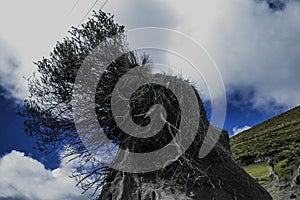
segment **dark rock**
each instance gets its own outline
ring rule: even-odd
[[[155,199],[160,200],[160,199],[189,200],[209,200],[213,199],[224,200],[236,199],[247,200],[251,200],[255,199],[260,200],[265,200],[272,199],[270,195],[254,180],[242,169],[236,164],[231,155],[218,145],[214,149],[206,158],[196,160],[192,167],[199,168],[201,171],[197,180],[193,178],[189,179],[186,174],[191,174],[193,169],[191,168],[186,171],[175,172],[174,179],[169,178],[168,173],[157,172],[145,174],[131,174],[116,172],[112,181],[104,187],[99,200],[106,200],[109,195],[111,195],[113,200],[117,199],[122,200],[140,200],[138,196],[141,196],[143,200],[152,200],[146,196],[149,196],[155,192]],[[176,162],[170,165],[173,166],[180,167]],[[188,179],[184,182],[179,178],[184,177]]]
[[[229,137],[227,132],[223,131],[216,145],[210,153],[203,159],[198,158],[199,150],[209,124],[206,117],[203,117],[195,141],[182,157],[163,169],[148,173],[136,174],[125,173],[118,171],[112,171],[108,179],[108,183],[103,187],[100,195],[99,200],[106,200],[110,198],[113,200],[164,200],[168,199],[173,200],[210,200],[214,199],[221,200],[271,200],[272,198],[267,191],[246,173],[234,160],[230,150]],[[201,115],[206,116],[205,111],[201,102]]]

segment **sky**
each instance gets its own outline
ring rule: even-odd
[[[253,0],[222,0],[192,1],[156,0],[149,1],[127,0],[108,0],[102,10],[114,14],[116,22],[125,25],[127,30],[145,27],[157,27],[170,29],[181,32],[203,47],[208,53],[218,68],[224,84],[227,100],[227,109],[224,127],[232,135],[236,134],[300,104],[300,66],[300,19],[300,1],[288,1],[282,10],[272,10],[263,0],[260,4]],[[49,56],[56,42],[67,36],[71,26],[79,26],[82,21],[86,21],[85,15],[92,16],[89,11],[95,0],[67,0],[63,1],[55,0],[48,1],[30,0],[25,1],[7,0],[0,3],[0,145],[0,172],[5,175],[5,179],[0,179],[0,198],[11,197],[47,199],[75,199],[80,197],[80,191],[76,189],[74,180],[68,178],[70,166],[60,159],[60,150],[50,155],[46,155],[36,149],[34,139],[24,133],[23,119],[16,114],[16,108],[28,94],[26,79],[31,76],[36,69],[33,62]],[[53,196],[41,197],[46,192],[36,187],[25,189],[24,185],[28,179],[32,180],[32,185],[38,185],[42,182],[49,190]],[[103,5],[104,1],[99,0],[94,7],[96,11]],[[167,56],[167,62],[171,65],[176,65],[176,61]],[[188,75],[193,73],[181,65],[181,70]],[[63,193],[58,189],[61,185],[67,193]],[[28,166],[21,170],[13,166]],[[157,41],[166,42],[163,38],[157,37]],[[204,93],[204,99],[208,99],[208,94]],[[16,175],[24,178],[16,179]],[[56,185],[53,189],[48,185]],[[186,52],[192,54],[195,52]]]

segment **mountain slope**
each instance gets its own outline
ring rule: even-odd
[[[262,161],[268,161],[271,166],[274,165],[274,169],[280,178],[290,178],[299,165],[300,145],[300,106],[297,107],[264,122],[231,138],[231,149],[235,158],[240,165],[244,166]]]
[[[264,186],[275,199],[300,199],[300,180],[300,168],[297,170],[300,164],[300,106],[297,107],[277,116],[239,134],[231,138],[230,142],[232,153],[238,164],[243,167],[246,172]]]

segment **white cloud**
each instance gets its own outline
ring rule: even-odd
[[[109,0],[104,9],[114,14],[117,22],[125,25],[127,29],[137,28],[142,27],[162,27],[175,28],[178,21],[178,17],[177,13],[174,13],[169,4],[171,2],[167,2],[160,0],[144,1],[128,0],[124,0],[120,1],[116,0]]]
[[[129,0],[120,1],[114,0],[109,0],[104,10],[114,13],[117,21],[129,28],[148,26],[157,26],[175,29],[187,34],[205,47],[219,67],[227,90],[248,87],[255,90],[253,97],[249,100],[254,108],[263,109],[270,107],[270,101],[288,107],[292,107],[300,103],[300,80],[298,76],[300,72],[299,64],[300,60],[300,42],[299,38],[300,32],[300,1],[289,1],[285,9],[281,12],[272,12],[264,2],[259,4],[252,0],[240,1],[240,0],[178,1],[176,3],[172,0],[139,1]],[[11,46],[15,56],[19,61],[20,66],[16,72],[17,76],[11,82],[17,85],[24,75],[28,76],[34,69],[32,62],[38,60],[43,56],[47,56],[56,42],[65,36],[71,25],[77,25],[93,2],[81,1],[72,14],[68,15],[70,9],[75,2],[70,0],[62,2],[57,0],[41,2],[36,0],[21,1],[12,0],[2,4],[0,8],[1,38]],[[99,8],[103,2],[99,2],[95,9]],[[23,84],[25,91],[26,84]]]
[[[0,53],[10,48],[10,51],[6,53],[6,57],[0,56],[0,84],[8,91],[8,97],[13,97],[19,99],[23,99],[28,94],[27,83],[23,77],[30,77],[36,68],[33,62],[40,60],[43,56],[47,58],[55,45],[57,41],[61,41],[64,37],[69,36],[68,32],[72,26],[77,27],[95,1],[80,1],[75,8],[71,11],[76,1],[72,0],[64,0],[66,1],[55,0],[47,1],[31,0],[24,1],[12,0],[0,3],[0,22],[1,26],[0,39]],[[112,12],[116,15],[117,22],[122,23],[126,21],[126,25],[131,28],[139,26],[143,23],[143,26],[167,26],[175,23],[174,15],[164,9],[160,1],[145,2],[135,1],[128,2],[110,0],[109,3],[118,8],[122,8],[122,12],[116,13]],[[17,60],[18,66],[14,69],[6,63],[3,66],[3,61],[9,56]],[[94,9],[97,10],[106,1],[102,0],[97,3]],[[6,46],[3,45],[1,41],[5,41]],[[136,15],[143,16],[137,18]],[[91,16],[92,12],[88,15]]]
[[[80,190],[75,185],[75,180],[69,177],[73,165],[68,165],[64,162],[62,162],[61,167],[51,171],[46,169],[43,164],[36,160],[24,155],[25,154],[14,150],[12,152],[4,156],[0,160],[0,172],[1,176],[0,183],[0,198],[10,198],[29,199],[48,200],[59,199],[64,200],[83,199],[87,199],[87,195],[82,195]]]
[[[14,57],[12,52],[7,45],[5,45],[3,41],[0,41],[0,86],[6,89],[6,91],[8,94],[8,96],[13,96],[16,98],[21,98],[21,96],[25,94],[23,92],[19,92],[17,86],[19,84],[21,84],[22,80],[18,80],[19,77],[16,74],[18,70],[18,60]]]
[[[239,128],[237,126],[233,128],[233,134],[231,136],[237,135],[238,134],[251,128],[253,127],[251,127],[246,125],[246,126]]]
[[[284,105],[288,107],[293,107],[300,103],[299,87],[300,81],[298,77],[300,73],[299,63],[300,45],[299,35],[300,31],[300,22],[298,19],[300,12],[300,4],[295,2],[287,4],[286,9],[282,12],[272,13],[265,4],[256,4],[250,5],[235,2],[236,8],[229,13],[224,15],[224,19],[214,31],[221,34],[216,34],[214,44],[210,46],[213,55],[220,68],[227,87],[235,86],[244,86],[254,88],[255,92],[253,99],[249,99],[255,108],[264,109],[268,108],[270,102],[274,101],[275,103]]]
[[[185,33],[204,45],[219,67],[227,89],[236,88],[240,87],[245,88],[249,87],[255,90],[253,98],[249,100],[253,107],[259,109],[268,109],[271,101],[288,107],[292,107],[300,103],[300,80],[299,78],[300,70],[299,66],[300,62],[300,42],[299,38],[300,30],[300,3],[296,1],[290,1],[282,12],[274,12],[269,9],[266,3],[257,3],[253,0],[240,1],[240,0],[221,0],[198,1],[196,0],[175,2],[171,0],[165,0],[161,6],[168,11],[172,11],[176,16],[176,23],[165,27],[170,28],[174,27],[178,30]],[[114,13],[122,15],[126,12],[131,14],[123,18],[125,24],[131,24],[131,20],[144,17],[134,12],[129,12],[130,8],[126,9],[112,5],[111,9]],[[125,0],[122,4],[130,5],[133,0]],[[143,26],[142,22],[138,25]],[[148,23],[151,23],[151,17]]]
[[[67,36],[71,26],[77,27],[93,3],[93,1],[80,1],[74,10],[70,12],[75,2],[74,0],[66,0],[62,1],[58,0],[45,1],[33,0],[20,1],[16,0],[12,0],[8,1],[2,1],[0,4],[0,22],[1,26],[0,37],[0,53],[7,51],[5,55],[0,55],[0,84],[8,91],[8,97],[13,97],[19,99],[24,98],[28,92],[27,87],[27,82],[22,78],[31,76],[36,69],[33,62],[40,60],[43,56],[47,57],[54,47],[57,41],[60,41]],[[4,60],[8,57],[12,57],[17,61],[18,67],[12,69],[11,65],[3,64]],[[104,1],[99,1],[100,5]],[[5,47],[2,41],[5,41]],[[9,46],[10,51],[7,50]]]

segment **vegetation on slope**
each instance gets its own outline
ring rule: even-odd
[[[269,176],[270,168],[269,164],[266,162],[260,162],[262,163],[257,163],[246,166],[243,167],[243,168],[247,173],[261,184],[265,183],[264,182],[269,180]]]
[[[231,138],[231,148],[233,155],[239,164],[243,166],[247,166],[251,164],[262,162],[268,162],[269,165],[272,166],[276,174],[281,178],[291,178],[294,172],[299,165],[300,151],[300,106],[297,107],[264,122]]]

